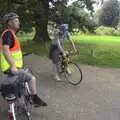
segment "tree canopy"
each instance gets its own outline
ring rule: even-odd
[[[114,27],[118,25],[119,20],[119,16],[120,12],[119,13],[120,8],[118,0],[110,0],[106,1],[103,5],[103,9],[102,7],[100,17],[99,19],[100,25],[109,26],[110,27]]]
[[[75,27],[78,27],[79,29],[83,29],[83,25],[84,26],[90,30],[91,30],[92,27],[90,26],[94,26],[92,21],[91,18],[92,13],[94,12],[93,5],[96,2],[92,0],[78,0],[74,3],[72,5],[68,6],[68,2],[69,0],[29,0],[1,0],[0,9],[0,14],[1,18],[6,13],[11,11],[16,12],[20,15],[22,31],[23,30],[26,32],[30,32],[34,26],[36,30],[36,33],[34,39],[37,41],[41,41],[39,40],[45,41],[49,40],[49,36],[47,31],[47,27],[48,21],[59,22],[57,23],[65,22],[69,23],[71,27],[71,29]]]

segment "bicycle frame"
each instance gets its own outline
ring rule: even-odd
[[[29,86],[27,82],[25,82],[25,87],[27,90],[30,95],[30,90]]]
[[[17,99],[20,99],[15,97],[15,96],[11,97],[5,97],[6,102],[7,100],[8,106],[8,120],[16,120],[15,109],[15,103]],[[28,93],[29,94],[30,94],[30,90],[29,86],[27,82],[25,82],[23,86],[26,87],[23,89],[27,89]],[[27,115],[30,116],[30,112],[28,111],[27,110]],[[23,93],[21,94],[25,97]]]
[[[67,56],[63,56],[61,53],[59,58],[60,60],[60,67],[61,71],[60,74],[66,72],[67,71],[67,67],[68,65],[71,61],[71,57],[77,55],[78,53],[79,52],[75,52],[71,51],[72,52],[69,52],[65,55]],[[58,71],[59,71],[59,70],[58,69]]]
[[[67,67],[68,63],[69,65],[70,59],[71,56],[73,56],[68,53],[66,56],[60,55],[60,61],[61,67],[64,67],[64,70],[62,71],[65,71]]]
[[[10,104],[9,103],[8,116],[8,120],[16,120],[15,111],[15,103],[14,102]]]
[[[77,55],[78,54],[72,51],[70,52],[69,52],[65,55],[67,56],[60,55],[61,57],[61,61],[65,63],[69,63],[70,62],[70,58],[73,56]]]

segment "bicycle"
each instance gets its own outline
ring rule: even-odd
[[[60,76],[63,75],[66,80],[71,84],[73,85],[77,85],[81,83],[83,75],[82,76],[82,71],[78,64],[77,64],[73,62],[72,63],[71,57],[77,55],[78,53],[77,51],[76,53],[71,51],[72,52],[69,52],[65,55],[67,56],[63,56],[61,53],[60,55],[59,59],[60,57],[60,65],[59,66],[61,67],[58,68],[58,72]]]
[[[32,120],[31,113],[32,103],[32,99],[30,94],[30,90],[29,86],[27,82],[22,83],[18,81],[17,76],[17,74],[12,81],[5,81],[1,84],[0,89],[1,94],[3,98],[7,101],[8,105],[8,120]],[[27,73],[28,71],[32,72],[32,70],[30,69],[24,69]],[[24,56],[30,55],[28,54],[24,54]]]

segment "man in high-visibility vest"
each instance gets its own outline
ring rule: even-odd
[[[31,74],[27,72],[22,69],[23,67],[23,62],[22,53],[19,41],[17,37],[16,38],[16,33],[19,31],[20,27],[19,16],[15,13],[11,12],[11,13],[6,14],[3,19],[4,19],[4,22],[7,28],[3,31],[2,35],[1,48],[0,46],[1,62],[1,66],[2,72],[8,75],[10,74],[11,75],[18,74],[19,78],[20,81],[25,82],[25,81],[29,83],[31,88],[31,94],[33,102],[34,105],[41,106],[48,106],[46,105],[48,104],[41,100],[37,94],[36,89],[36,81],[35,77]]]

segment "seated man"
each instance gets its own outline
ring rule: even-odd
[[[26,72],[22,69],[23,67],[23,62],[22,53],[19,41],[17,37],[16,38],[16,33],[19,31],[20,27],[19,16],[15,13],[9,13],[4,16],[4,21],[7,28],[3,31],[2,35],[1,48],[0,46],[1,63],[0,61],[2,72],[8,75],[11,74],[11,75],[18,74],[19,76],[19,80],[23,82],[28,82],[30,86],[31,90],[31,94],[33,102],[34,105],[41,106],[46,106],[47,104],[43,101],[41,100],[37,94],[36,89],[36,78],[31,74],[27,72]]]

